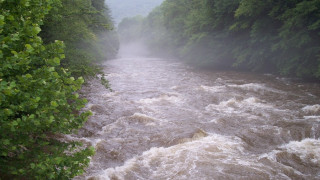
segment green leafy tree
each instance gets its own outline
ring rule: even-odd
[[[320,1],[316,0],[303,1],[301,0],[296,2],[291,8],[286,8],[284,12],[277,17],[279,19],[283,22],[278,35],[281,39],[280,41],[274,44],[273,49],[280,49],[279,57],[279,61],[277,61],[277,65],[280,70],[283,74],[293,74],[302,77],[316,77],[320,78],[320,60],[319,62],[320,54]]]
[[[7,0],[0,0],[0,94],[0,178],[7,179],[69,179],[82,173],[89,162],[88,156],[93,155],[93,149],[82,147],[78,142],[65,142],[57,140],[58,134],[68,134],[81,127],[90,113],[86,112],[80,114],[80,110],[87,101],[80,99],[76,91],[79,90],[84,80],[80,78],[76,79],[70,76],[69,72],[60,66],[60,61],[65,58],[63,41],[56,41],[45,45],[38,35],[41,29],[45,15],[49,13],[50,8],[60,1],[56,0],[23,0],[19,1]]]
[[[269,0],[205,0],[201,1],[193,0],[166,0],[147,17],[145,19],[143,23],[142,33],[148,43],[154,47],[149,49],[158,51],[161,49],[171,52],[171,54],[192,64],[197,66],[208,67],[218,69],[225,68],[239,69],[249,71],[279,73],[279,74],[306,78],[315,78],[320,79],[320,0],[289,0],[285,1]],[[157,14],[160,18],[154,18],[153,14]],[[161,38],[156,38],[159,34]],[[152,23],[149,21],[157,21]]]
[[[142,24],[144,19],[141,15],[130,18],[124,18],[120,23],[118,26],[119,28],[119,33],[121,36],[121,41],[124,42],[130,42],[139,40],[141,38],[142,34],[141,35],[142,29]]]
[[[117,34],[108,32],[113,29],[113,24],[107,8],[104,4],[104,0],[61,0],[61,2],[53,4],[53,8],[44,20],[44,23],[41,27],[43,30],[40,35],[44,40],[45,43],[50,43],[56,40],[63,41],[66,45],[65,54],[66,58],[61,62],[63,67],[68,68],[72,75],[76,77],[82,76],[86,77],[95,75],[101,73],[98,63],[109,58],[114,57],[117,53],[119,46]]]

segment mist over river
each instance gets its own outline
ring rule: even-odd
[[[270,75],[261,75],[237,72],[198,70],[173,60],[126,55],[103,63],[104,71],[113,91],[106,90],[97,80],[93,80],[83,89],[83,93],[89,102],[85,110],[91,110],[94,114],[77,135],[68,136],[68,138],[90,144],[96,148],[96,154],[92,159],[86,174],[76,179],[106,180],[110,179],[129,180],[151,180],[174,179],[178,180],[233,179],[242,180],[255,179],[320,179],[320,89],[319,84],[303,83]]]

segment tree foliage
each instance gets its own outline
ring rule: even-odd
[[[56,4],[44,20],[44,25],[41,27],[43,30],[40,35],[47,44],[56,40],[62,40],[66,45],[65,53],[67,58],[62,63],[62,67],[67,67],[74,76],[92,76],[101,72],[97,63],[110,58],[114,57],[117,53],[119,46],[118,38],[116,33],[111,31],[113,28],[113,23],[109,14],[109,9],[104,4],[104,0],[61,0],[59,4]]]
[[[134,16],[136,17],[128,18],[124,18],[120,23],[118,26],[119,28],[119,34],[121,34],[121,41],[124,42],[136,41],[140,39],[141,38],[140,36],[142,29],[143,17],[141,16]]]
[[[89,112],[81,112],[81,108],[85,106],[86,100],[79,98],[77,92],[85,80],[79,76],[91,74],[91,63],[103,57],[94,53],[104,50],[98,44],[103,32],[110,28],[110,20],[104,16],[104,9],[101,5],[102,0],[83,1],[51,0],[0,0],[0,115],[0,179],[69,179],[82,173],[89,162],[89,158],[94,152],[93,148],[83,146],[77,142],[65,142],[58,139],[61,134],[70,134],[82,126],[90,114]],[[71,74],[77,76],[75,79]]]
[[[197,66],[216,68],[234,68],[251,71],[279,73],[283,75],[287,75],[308,78],[320,78],[320,0],[290,0],[286,1],[268,0],[264,1],[258,0],[205,0],[201,1],[193,0],[166,0],[157,8],[146,17],[144,21],[141,34],[145,41],[153,46],[158,53],[160,45],[164,52],[168,52]],[[158,14],[159,18],[154,18],[154,14]],[[158,30],[162,25],[161,32]],[[157,21],[152,23],[149,21]]]

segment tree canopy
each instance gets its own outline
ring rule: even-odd
[[[295,0],[283,1],[269,0],[265,1],[257,0],[205,0],[201,1],[193,0],[165,0],[161,6],[155,9],[145,18],[141,28],[140,37],[148,43],[151,50],[160,54],[168,52],[192,64],[203,67],[209,67],[217,69],[226,68],[240,69],[249,71],[279,73],[279,74],[307,78],[315,78],[320,79],[320,1],[316,0]]]
[[[96,67],[94,63],[103,59],[102,53],[96,53],[104,48],[99,45],[99,38],[113,26],[110,20],[106,15],[103,0],[76,0],[72,1],[66,0],[0,0],[0,123],[0,179],[69,179],[82,173],[90,161],[89,156],[93,155],[94,151],[92,147],[86,147],[77,142],[65,142],[58,139],[61,134],[70,134],[83,125],[91,113],[80,111],[87,101],[80,98],[77,92],[85,80],[81,76],[94,75]]]

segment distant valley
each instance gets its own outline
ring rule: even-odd
[[[122,19],[126,17],[130,17],[138,15],[141,15],[146,16],[154,8],[159,5],[164,1],[162,0],[120,0],[122,1],[116,0],[106,0],[106,2],[110,9],[115,23],[118,24]]]

